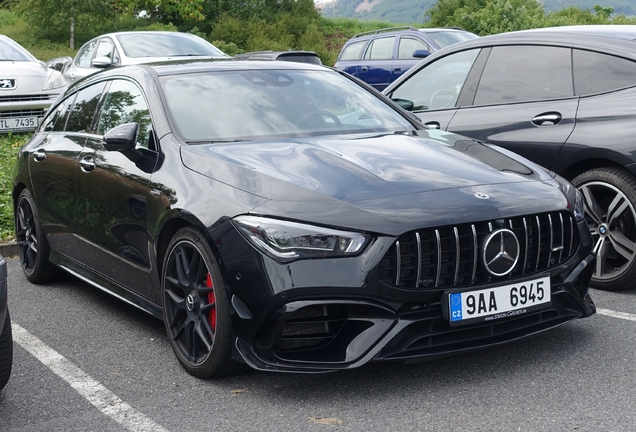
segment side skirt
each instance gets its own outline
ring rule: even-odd
[[[145,298],[134,293],[129,290],[90,270],[84,266],[76,262],[53,251],[50,251],[50,261],[72,275],[97,288],[153,316],[158,319],[163,320],[163,313],[161,307]]]

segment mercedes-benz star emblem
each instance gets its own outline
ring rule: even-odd
[[[477,192],[473,195],[476,197],[480,199],[481,199],[485,200],[490,198],[488,194],[481,192]]]
[[[191,311],[194,310],[194,309],[196,302],[195,296],[192,294],[190,294],[185,298],[187,310]]]
[[[483,250],[483,262],[486,269],[492,276],[504,276],[510,273],[514,268],[519,258],[520,248],[517,236],[510,229],[499,229],[490,233],[485,240]]]
[[[0,89],[7,90],[15,89],[17,85],[17,80],[13,79],[0,79]]]

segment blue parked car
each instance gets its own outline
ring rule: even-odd
[[[459,28],[431,28],[419,29],[412,27],[395,27],[366,32],[358,34],[345,43],[334,67],[355,76],[381,91],[401,75],[429,54],[454,43],[476,38],[477,35]]]

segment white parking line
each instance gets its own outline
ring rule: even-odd
[[[14,322],[12,324],[13,340],[46,366],[54,373],[65,381],[83,397],[103,413],[130,431],[167,432],[167,430],[130,406],[60,354],[45,344],[39,339]]]
[[[597,312],[598,314],[632,321],[636,321],[636,315],[622,312],[619,312],[611,310],[599,308],[597,308]]]

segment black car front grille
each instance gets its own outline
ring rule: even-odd
[[[18,102],[41,101],[46,101],[57,97],[57,95],[39,94],[41,95],[20,95],[0,96],[0,103],[5,102]]]
[[[45,109],[34,109],[30,110],[20,110],[4,111],[0,111],[0,118],[5,118],[28,117],[40,117],[44,116]]]
[[[424,229],[408,232],[399,237],[381,261],[379,268],[379,279],[385,284],[405,289],[441,289],[490,283],[546,271],[567,261],[578,249],[578,238],[573,219],[569,212],[561,211],[533,215]],[[506,228],[514,232],[518,240],[520,250],[518,262],[510,273],[501,277],[494,276],[486,271],[482,262],[483,244],[489,233],[499,228]]]

